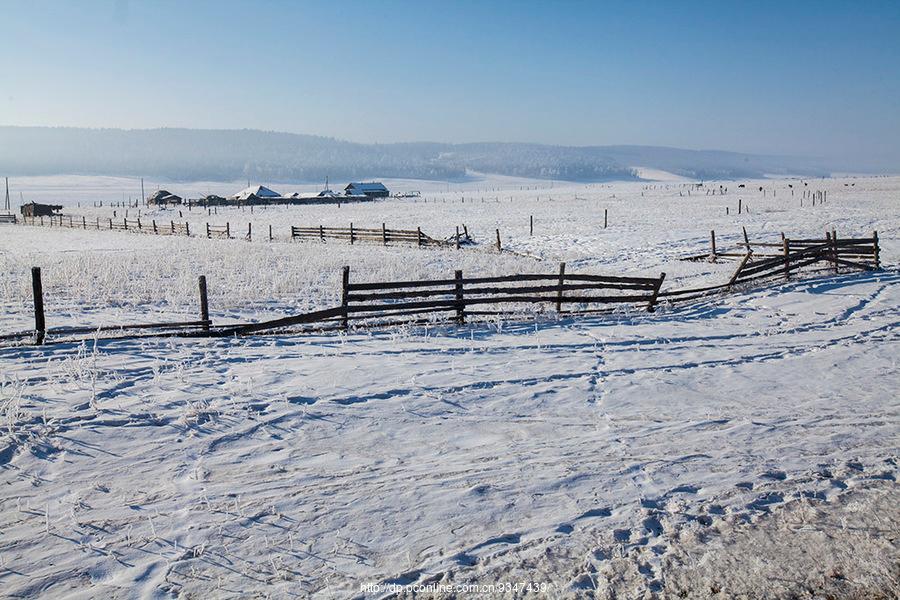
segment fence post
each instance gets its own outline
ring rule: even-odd
[[[752,251],[747,232],[745,227],[742,226],[742,230],[745,244],[745,247],[748,253],[751,253]],[[782,238],[784,237],[782,233]]]
[[[839,251],[837,243],[837,237],[836,230],[832,228],[831,235],[831,241],[833,252],[834,266],[834,270],[837,275],[839,272],[839,255],[838,257]]]
[[[738,214],[740,215],[742,211],[742,199],[739,198],[738,207]]]
[[[341,299],[342,315],[342,326],[345,331],[349,328],[349,313],[348,308],[349,282],[350,266],[344,266],[342,272],[342,295]]]
[[[269,241],[272,241],[273,239],[272,230],[272,226],[270,223],[269,228]]]
[[[496,229],[496,245],[498,252],[502,252],[501,241],[499,230],[500,229]]]
[[[533,215],[530,215],[530,236],[533,236]]]
[[[353,245],[355,240],[354,235],[354,231],[353,224],[351,221],[350,226],[350,244]]]
[[[470,239],[469,236],[468,232],[467,227],[464,223],[463,226],[463,231],[464,235],[467,240]]]
[[[123,219],[123,228],[126,232],[128,230],[127,223],[127,217],[126,217],[124,218]]]
[[[211,237],[210,232],[210,230],[208,222],[206,224],[206,237],[209,239]]]
[[[41,275],[41,267],[32,267],[32,277],[34,306],[35,328],[35,344],[39,345],[43,344],[46,330]]]
[[[653,290],[653,292],[648,304],[647,311],[650,312],[655,312],[655,306],[661,287],[666,276],[666,272],[662,272]]]
[[[249,223],[248,221],[248,231],[247,236],[246,236],[248,241],[252,241],[252,223]]]
[[[386,227],[385,223],[382,223],[382,231],[383,245],[387,246],[387,236]]]
[[[230,239],[230,223],[228,222],[226,222],[226,239]]]
[[[785,279],[789,279],[790,275],[790,269],[789,248],[790,244],[789,239],[783,238],[782,244],[784,265],[784,273]]]
[[[420,247],[422,246],[422,235],[421,228],[417,226],[417,246]]]
[[[455,249],[459,250],[460,246],[460,235],[459,226],[456,226],[455,241]]]
[[[711,258],[714,262],[717,256],[716,247],[715,231],[711,229],[710,233],[711,251]]]
[[[874,263],[875,269],[880,269],[880,253],[878,236],[877,231],[873,231],[874,253]]]
[[[455,290],[456,312],[456,317],[457,323],[462,324],[465,322],[465,315],[464,311],[465,307],[463,292],[462,271],[457,269],[455,272]]]
[[[742,260],[730,279],[728,285],[729,290],[733,286],[737,279],[749,260],[751,256],[751,252],[747,252],[744,256]]]
[[[184,224],[185,226],[186,236],[189,237],[190,235],[189,224],[190,223],[186,221]]]
[[[606,229],[608,224],[608,209],[605,208],[604,211],[604,229]]]
[[[208,303],[207,288],[207,283],[205,275],[201,275],[198,279],[199,285],[200,299],[201,319],[203,323],[202,327],[204,332],[208,332],[210,328]]]
[[[170,220],[170,229],[171,235],[174,235],[175,233],[174,220]]]
[[[562,309],[563,290],[566,262],[560,262],[559,267],[559,273],[558,284],[559,288],[557,293],[556,308],[557,313],[561,313]]]
[[[86,217],[83,216],[82,219],[82,223],[83,229],[86,229]]]
[[[320,237],[320,241],[324,241],[324,229],[322,225],[319,226]]]

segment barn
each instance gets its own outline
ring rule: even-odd
[[[389,191],[381,182],[355,182],[347,185],[344,190],[346,195],[351,196],[359,196],[363,195],[372,198],[381,198],[391,196]]]
[[[155,206],[180,205],[182,202],[182,198],[165,190],[158,190],[148,197],[146,202],[148,206]]]
[[[64,208],[60,205],[51,205],[32,202],[27,204],[22,205],[20,209],[21,214],[26,217],[32,217],[53,216]]]

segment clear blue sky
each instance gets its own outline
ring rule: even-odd
[[[651,144],[758,152],[868,158],[900,164],[900,2],[760,1],[565,2],[371,1],[291,2],[84,0],[78,1],[0,0],[0,124],[144,128],[166,126],[206,128],[253,128],[325,135],[357,141],[529,141],[562,144]]]

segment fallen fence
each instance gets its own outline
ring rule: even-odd
[[[727,282],[711,286],[663,291],[665,272],[656,277],[627,277],[567,273],[565,263],[560,263],[558,272],[482,277],[465,277],[460,269],[451,278],[423,280],[379,282],[350,282],[350,267],[343,267],[341,285],[341,302],[339,306],[263,322],[226,324],[214,327],[209,317],[206,277],[200,276],[200,320],[73,328],[46,328],[40,267],[32,268],[35,326],[33,330],[0,336],[0,340],[18,340],[33,338],[35,344],[43,344],[47,336],[59,339],[85,334],[117,333],[124,337],[159,335],[197,337],[247,335],[255,333],[295,331],[302,326],[317,330],[383,326],[405,323],[438,322],[465,323],[467,318],[516,313],[529,306],[542,305],[552,306],[558,314],[574,315],[607,311],[618,305],[632,305],[652,312],[660,301],[675,303],[699,298],[763,279],[792,278],[802,269],[827,270],[837,273],[847,269],[868,271],[881,268],[877,231],[867,238],[839,238],[831,232],[823,239],[782,239],[780,243],[755,243],[757,247],[780,248],[782,253],[757,257],[752,250],[745,253]]]
[[[744,253],[729,252],[717,253],[713,234],[710,254],[690,256],[681,260],[706,260],[715,261],[719,258],[740,257],[740,262],[727,283],[700,288],[686,289],[663,292],[659,295],[672,301],[683,301],[730,288],[737,285],[763,279],[780,277],[787,279],[801,269],[814,266],[820,270],[831,270],[836,274],[841,272],[841,268],[866,271],[880,269],[880,250],[877,230],[868,238],[838,238],[836,231],[827,232],[823,239],[792,239],[782,236],[781,242],[750,242],[744,229]]]

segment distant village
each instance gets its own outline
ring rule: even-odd
[[[199,199],[185,199],[166,190],[160,189],[147,198],[147,205],[156,206],[189,205],[187,206],[256,205],[283,204],[308,204],[346,202],[357,202],[390,197],[390,191],[381,182],[355,182],[347,185],[342,193],[327,188],[315,194],[303,194],[299,193],[283,194],[263,185],[250,186],[231,196],[225,197],[211,194]]]
[[[288,205],[298,205],[359,202],[391,197],[391,193],[382,182],[354,182],[347,185],[341,193],[327,188],[317,193],[311,194],[294,193],[283,194],[263,185],[250,186],[229,197],[210,194],[201,198],[186,199],[165,189],[159,189],[146,198],[146,205],[159,207],[192,206],[212,207],[219,206]],[[63,206],[30,202],[21,206],[20,211],[23,216],[30,217],[52,216],[57,214],[62,210]],[[395,197],[418,197],[420,192],[406,192]]]

